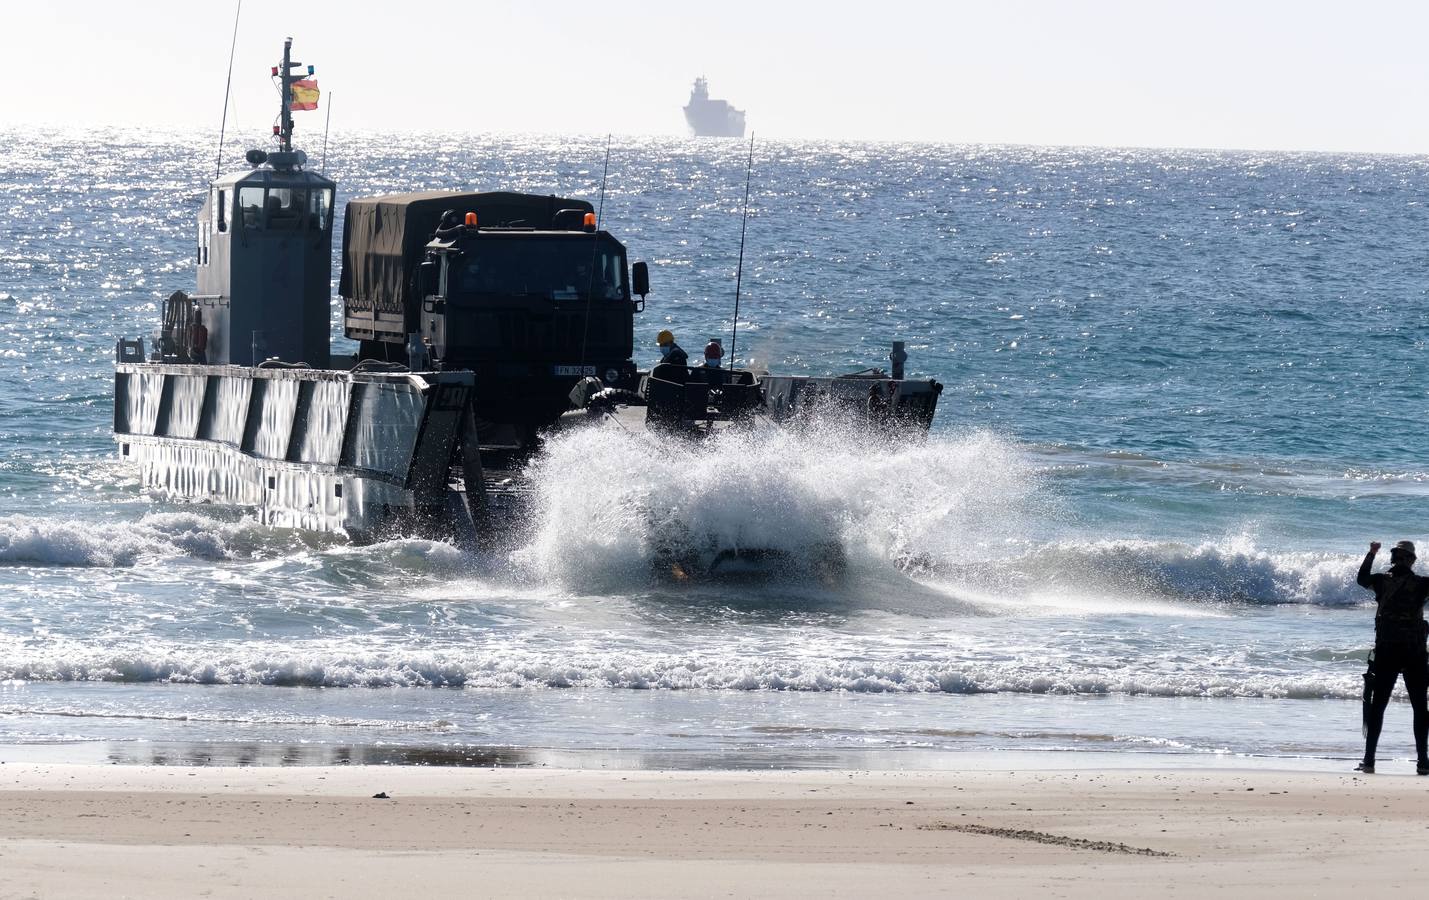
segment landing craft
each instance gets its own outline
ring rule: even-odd
[[[526,465],[549,434],[570,428],[609,425],[698,441],[729,427],[797,425],[813,418],[838,418],[912,439],[931,423],[941,387],[935,380],[904,379],[902,344],[894,345],[892,375],[876,370],[835,378],[776,376],[734,369],[662,364],[645,373],[633,363],[635,322],[651,289],[645,263],[628,264],[626,247],[598,225],[590,202],[511,192],[429,192],[354,199],[345,207],[341,280],[344,334],[359,344],[354,357],[331,358],[328,331],[334,182],[307,169],[306,155],[292,147],[291,105],[298,80],[288,41],[275,72],[282,100],[275,151],[249,151],[249,170],[216,178],[208,190],[198,220],[196,291],[171,295],[147,354],[143,339],[118,341],[113,428],[121,459],[136,466],[144,490],[168,499],[228,504],[250,510],[265,524],[334,533],[360,542],[411,533],[487,545],[528,515]],[[695,570],[764,558],[763,547],[668,548],[668,562]],[[315,106],[317,89],[308,80],[300,99]]]

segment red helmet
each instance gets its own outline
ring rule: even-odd
[[[723,354],[722,346],[717,341],[710,341],[706,346],[704,350],[704,354],[706,358],[722,358]]]

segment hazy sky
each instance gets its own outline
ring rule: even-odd
[[[605,134],[684,134],[682,107],[694,75],[707,74],[713,94],[747,110],[749,125],[760,137],[1377,151],[1429,153],[1429,3],[1415,2],[1035,0],[847,3],[709,2],[452,0],[448,2],[244,0],[239,31],[229,128],[268,129],[277,106],[268,71],[291,34],[298,60],[316,65],[335,130],[358,128]],[[232,0],[69,0],[61,4],[0,0],[1,123],[219,125],[234,10]],[[298,114],[299,129],[320,133],[325,111]]]

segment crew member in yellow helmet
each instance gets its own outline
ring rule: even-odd
[[[673,333],[669,330],[661,330],[657,336],[657,344],[661,353],[662,363],[681,366],[688,366],[688,357],[686,353],[675,341]]]

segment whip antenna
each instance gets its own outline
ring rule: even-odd
[[[218,145],[216,171],[215,180],[221,175],[224,136],[226,129],[226,120],[231,90],[231,81],[238,28],[242,0],[237,0],[234,24],[225,90],[225,97]]]
[[[606,150],[599,197],[597,215],[597,222],[599,223],[603,214],[603,204],[605,196],[611,145],[611,136],[608,132]]]
[[[736,288],[734,308],[734,320],[731,339],[729,368],[732,372],[735,368],[735,359],[742,270],[749,202],[750,184],[752,176],[752,160],[754,145],[754,133],[751,131],[746,176],[746,187],[741,228],[741,233],[736,280]]]
[[[584,371],[588,341],[591,301],[595,277],[595,266],[599,244],[598,241],[593,241],[590,268],[588,280],[585,314],[583,326],[582,348],[580,360],[580,366]],[[596,222],[596,228],[599,229],[606,190],[611,144],[611,136],[608,132],[604,166],[602,176]]]
[[[322,155],[320,165],[320,170],[325,176],[325,162],[332,105],[335,92],[329,92],[326,100],[327,108],[325,122]]]

